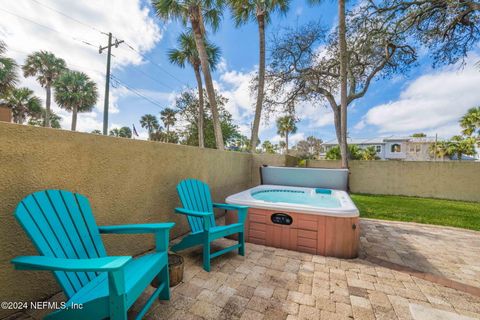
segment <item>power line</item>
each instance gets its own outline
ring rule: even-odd
[[[160,65],[152,60],[147,55],[142,53],[131,45],[129,43],[125,42],[125,43],[129,49],[130,47],[130,49],[138,54],[147,61],[154,65],[164,72],[170,76],[182,85],[186,85],[184,82],[168,71]]]
[[[82,66],[68,62],[68,66],[72,66],[77,68],[80,70],[85,70],[92,71],[97,73],[104,74],[104,72],[99,70],[90,68],[86,68],[85,66]],[[26,55],[30,55],[31,53],[32,52],[27,52],[11,48],[10,46],[7,51],[11,51],[19,53]],[[22,64],[19,65],[22,66]]]
[[[37,22],[31,19],[22,16],[12,12],[3,8],[0,8],[0,11],[2,11],[14,16],[20,19],[22,19],[31,23],[47,29],[65,36],[89,46],[91,46],[95,48],[99,48],[95,45],[94,45],[86,40],[69,35],[71,34],[65,33],[56,29]]]
[[[132,69],[142,74],[150,79],[155,82],[162,86],[163,86],[171,90],[175,90],[174,88],[166,84],[151,76],[147,73],[140,69]]]
[[[135,68],[137,69],[133,69],[140,73],[141,73],[148,78],[162,86],[175,91],[176,89],[169,85],[161,81],[147,73],[139,68]],[[130,45],[124,42],[128,47],[131,47]],[[132,46],[132,51],[133,50],[138,53],[138,51],[134,50]],[[182,85],[187,85],[183,83],[182,83]],[[163,71],[164,71],[163,67],[162,70]],[[153,62],[152,63],[153,65]]]
[[[44,25],[33,20],[22,16],[2,8],[0,8],[3,11],[24,20],[63,35],[68,37],[74,40],[95,48],[99,47],[95,45],[86,40],[74,37],[68,34],[48,26]],[[144,59],[152,64],[184,86],[189,86],[167,70],[159,64],[154,61],[148,56],[142,53],[131,45],[125,42],[128,48],[138,54]],[[41,2],[37,0],[32,0],[42,6],[59,14],[66,17],[71,20],[82,25],[98,32],[102,34],[109,35],[105,32],[89,24],[83,22],[64,13]],[[141,73],[153,81],[154,81],[163,86],[172,90],[176,90],[168,84],[166,84],[151,76],[142,70],[138,69],[137,71]]]
[[[113,75],[111,75],[112,80],[116,82],[123,87],[129,91],[133,93],[151,103],[163,109],[164,109],[164,105],[163,105],[159,102],[152,99],[144,95],[135,89],[132,88],[127,85],[122,81]]]
[[[61,11],[51,7],[37,0],[33,0],[33,1],[42,6],[63,16],[82,25],[105,35],[109,34],[105,32],[101,30],[100,30],[94,26],[91,25],[81,21],[73,17],[66,14]]]

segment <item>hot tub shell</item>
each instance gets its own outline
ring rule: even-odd
[[[346,192],[338,190],[332,190],[333,194],[340,200],[341,206],[337,208],[325,208],[281,202],[272,203],[255,199],[250,195],[257,191],[272,189],[286,189],[303,190],[311,193],[311,188],[271,185],[262,185],[231,196],[226,199],[227,203],[250,206],[245,227],[245,240],[252,243],[321,255],[342,258],[354,258],[358,256],[359,240],[359,218],[358,210],[355,206]],[[291,219],[291,224],[287,225],[274,223],[271,216],[279,213],[288,215]],[[234,223],[236,219],[236,213],[228,213],[226,217],[226,223]]]

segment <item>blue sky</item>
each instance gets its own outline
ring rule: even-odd
[[[111,93],[112,109],[110,116],[110,127],[135,125],[142,138],[146,138],[146,133],[139,125],[139,118],[146,113],[157,114],[164,108],[172,105],[174,95],[187,86],[195,88],[196,84],[193,72],[188,66],[184,69],[170,64],[167,59],[167,50],[175,47],[177,37],[185,28],[176,22],[163,22],[156,18],[149,3],[145,1],[133,0],[68,2],[59,0],[20,0],[5,3],[0,22],[0,38],[4,39],[11,50],[9,54],[22,63],[27,53],[40,49],[49,50],[66,60],[71,68],[87,72],[97,83],[101,94],[98,105],[93,112],[79,116],[79,131],[89,131],[101,128],[103,101],[105,56],[98,54],[97,46],[106,42],[106,36],[97,31],[111,31],[119,38],[124,40],[143,55],[136,52],[123,45],[113,51],[115,56],[112,73],[122,84],[114,81]],[[351,137],[366,137],[410,134],[420,131],[447,137],[459,132],[458,118],[469,108],[480,104],[480,94],[476,88],[480,80],[480,72],[472,66],[478,59],[475,51],[468,57],[466,67],[447,66],[432,70],[428,52],[422,51],[418,64],[409,73],[375,81],[364,98],[356,101],[349,109],[349,133]],[[258,63],[258,34],[256,24],[252,22],[239,28],[235,27],[227,10],[220,28],[210,39],[222,48],[222,63],[214,74],[215,85],[229,100],[227,107],[244,134],[248,135],[253,115],[253,98],[249,95],[248,85]],[[328,1],[319,6],[310,6],[306,1],[296,0],[291,2],[289,12],[285,15],[275,15],[267,29],[267,38],[284,27],[291,27],[318,20],[330,29],[336,24],[336,2]],[[291,139],[295,142],[312,134],[327,141],[335,137],[331,114],[328,106],[319,102],[299,108],[298,133]],[[268,139],[278,143],[274,121],[262,124],[260,135],[262,141]],[[44,92],[33,79],[22,79],[22,85],[30,87],[43,99]],[[62,117],[62,127],[69,129],[71,115],[64,111],[53,107]],[[123,84],[147,97],[149,101],[126,89]],[[78,39],[85,40],[91,45],[87,45]],[[83,23],[75,22],[71,17]]]

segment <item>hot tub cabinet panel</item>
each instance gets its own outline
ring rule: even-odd
[[[321,255],[342,258],[354,258],[358,256],[359,233],[359,221],[358,217],[339,217],[316,215],[291,212],[281,212],[287,214],[293,219],[292,224],[288,225],[276,224],[271,221],[272,214],[279,213],[278,209],[274,211],[264,209],[250,208],[248,214],[245,233],[246,241],[252,243]],[[228,214],[227,219],[229,224],[234,217]]]

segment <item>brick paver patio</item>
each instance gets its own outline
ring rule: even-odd
[[[361,238],[361,251],[360,258],[374,257],[412,268],[416,270],[440,276],[463,283],[480,288],[480,232],[462,229],[420,224],[376,220],[362,219]]]
[[[329,258],[247,243],[247,254],[244,258],[232,252],[212,260],[212,270],[209,274],[201,268],[201,248],[182,252],[185,262],[184,282],[172,289],[172,299],[168,302],[156,302],[144,319],[260,319],[310,319],[332,320],[339,319],[480,319],[480,297],[447,287],[372,263],[368,260],[370,256],[424,269],[423,271],[436,272],[444,276],[453,276],[457,279],[475,284],[478,278],[470,277],[471,272],[478,272],[478,250],[478,233],[446,228],[368,220],[362,220],[362,258],[350,260]],[[19,315],[20,319],[39,319],[43,314],[30,313]],[[213,246],[213,250],[235,243],[225,238]],[[130,315],[132,319],[138,309],[135,305]],[[58,294],[54,299],[62,299]]]

